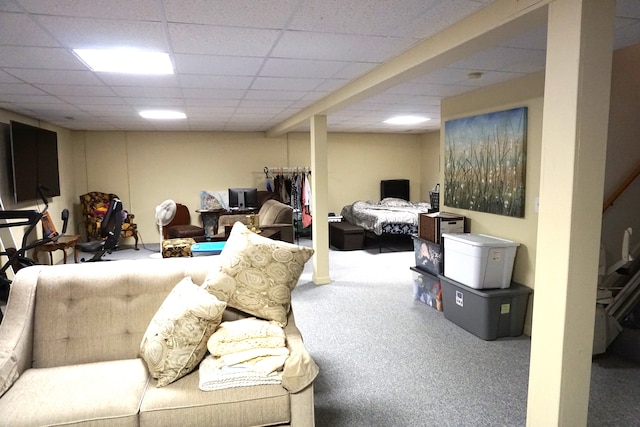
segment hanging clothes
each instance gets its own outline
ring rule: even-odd
[[[308,175],[310,174],[310,172],[304,175],[304,178],[302,192],[302,202],[303,206],[302,213],[302,223],[304,228],[308,227],[312,224],[311,187]]]

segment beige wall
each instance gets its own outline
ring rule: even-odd
[[[540,159],[544,78],[542,73],[520,79],[442,101],[442,118],[443,126],[447,120],[518,107],[528,107],[528,118],[526,160],[526,178],[525,215],[523,219],[447,207],[441,199],[441,210],[461,213],[470,219],[470,232],[475,233],[483,233],[512,240],[520,243],[515,260],[513,279],[529,287],[534,288],[534,273],[536,250],[537,224],[537,215],[535,205],[539,190],[540,172]],[[441,141],[441,182],[444,182],[444,132],[442,132]]]
[[[604,193],[606,200],[640,163],[640,80],[638,72],[640,68],[640,44],[614,52],[613,58],[611,96]],[[610,266],[621,259],[621,247],[624,230],[628,227],[632,227],[634,231],[629,246],[637,249],[640,244],[640,180],[638,177],[624,194],[603,214],[602,231],[602,241],[607,253],[607,261]]]
[[[261,133],[153,132],[75,132],[74,146],[77,162],[75,166],[76,196],[85,192],[98,190],[118,194],[123,201],[125,208],[135,215],[144,243],[158,242],[158,231],[154,221],[154,209],[157,204],[168,198],[184,203],[194,212],[199,206],[200,190],[224,191],[231,186],[254,186],[265,189],[263,168],[280,166],[303,167],[310,165],[309,133],[298,133],[279,138],[267,138]],[[340,133],[328,135],[329,194],[327,207],[338,215],[343,206],[359,199],[380,200],[379,183],[381,179],[406,178],[411,179],[411,200],[419,200],[421,193],[421,166],[432,161],[437,169],[437,158],[421,159],[421,136],[409,134],[361,134]],[[196,224],[199,218],[194,214],[191,220]]]
[[[436,131],[423,134],[422,137],[422,152],[421,156],[422,160],[421,175],[421,190],[420,199],[422,200],[429,201],[429,191],[433,190],[437,183],[441,183],[440,178],[440,131]]]

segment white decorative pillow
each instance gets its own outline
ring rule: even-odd
[[[242,223],[236,222],[220,255],[219,264],[216,269],[210,271],[202,286],[219,299],[227,302],[229,306],[263,319],[272,320],[282,327],[286,325],[291,302],[291,292],[295,287],[306,263],[314,253],[314,249],[263,237],[251,231]]]
[[[179,282],[167,297],[151,321],[141,342],[140,355],[146,363],[151,375],[158,380],[157,387],[162,387],[186,375],[196,367],[204,357],[207,350],[207,341],[221,322],[226,303],[222,302],[202,288],[192,282],[191,277],[186,277]]]

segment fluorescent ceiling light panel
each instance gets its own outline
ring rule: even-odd
[[[161,52],[152,52],[133,49],[74,49],[74,53],[92,70],[98,72],[106,72],[136,74],[174,74],[173,65],[168,54]]]
[[[177,111],[165,110],[146,110],[144,111],[140,111],[139,113],[143,118],[150,119],[168,120],[175,119],[186,119],[186,114],[182,112]]]
[[[430,118],[419,116],[411,115],[406,116],[398,116],[390,118],[383,122],[387,124],[402,125],[409,125],[422,123],[430,120]]]

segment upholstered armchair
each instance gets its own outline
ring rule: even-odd
[[[191,224],[191,216],[188,207],[180,203],[176,203],[176,213],[172,221],[170,222],[162,228],[163,239],[186,238],[193,238],[196,242],[205,241],[205,235],[204,228]]]
[[[111,199],[118,196],[112,193],[96,192],[90,192],[80,196],[80,203],[82,210],[82,215],[86,229],[87,240],[96,240],[100,239],[100,226],[102,219],[108,208]],[[125,238],[133,237],[135,241],[134,249],[138,250],[138,241],[137,224],[134,223],[135,216],[123,210],[126,214],[123,219],[120,237]]]
[[[293,208],[272,198],[263,203],[258,213],[258,224],[261,229],[276,229],[280,232],[280,236],[279,240],[294,243]],[[236,214],[226,215],[220,215],[218,229],[218,235],[224,235],[224,226],[233,225],[237,220],[247,225],[249,224],[249,219],[246,214]]]

